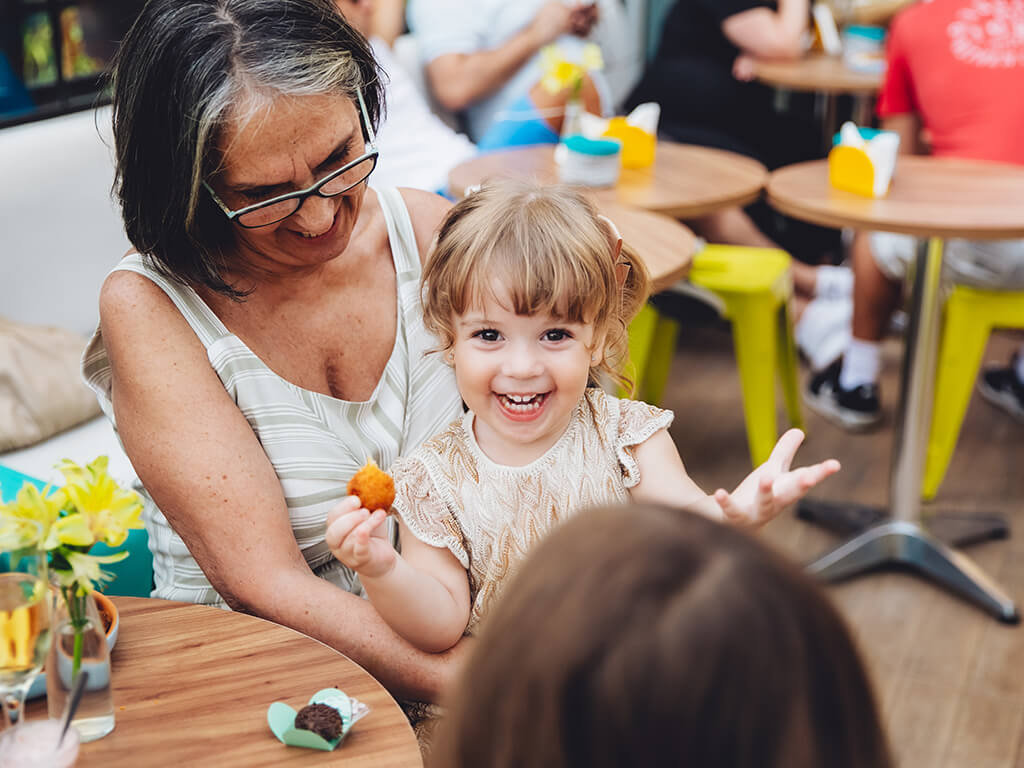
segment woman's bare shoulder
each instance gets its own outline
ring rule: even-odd
[[[400,192],[407,206],[414,230],[421,259],[425,257],[442,220],[452,205],[450,201],[443,197],[434,193],[410,188],[400,188]]]
[[[142,274],[128,270],[118,270],[109,274],[102,285],[99,298],[100,324],[105,343],[108,348],[125,349],[160,340],[162,346],[184,343],[187,347],[198,341],[185,318],[168,295],[154,282]]]

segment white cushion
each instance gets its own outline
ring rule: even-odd
[[[0,454],[0,464],[45,481],[63,485],[62,476],[54,469],[54,465],[66,457],[80,464],[88,463],[100,455],[108,455],[110,475],[122,485],[129,485],[136,479],[136,474],[106,416],[99,416],[78,426],[60,433],[42,442],[23,449]]]

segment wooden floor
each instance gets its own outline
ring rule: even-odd
[[[909,768],[1024,768],[1024,628],[1004,626],[977,608],[908,573],[892,571],[866,575],[828,589],[853,628],[872,673],[898,766]],[[732,486],[749,471],[739,387],[728,326],[684,328],[673,364],[671,380],[662,405],[677,412],[672,432],[691,475],[706,490]],[[996,511],[1008,517],[1012,528],[1011,539],[971,546],[968,554],[1020,603],[1024,603],[1024,427],[975,396],[969,409],[953,462],[938,496],[928,509]],[[848,435],[805,409],[809,436],[797,457],[801,464],[836,456],[844,469],[813,494],[821,498],[883,505],[887,497],[893,409],[897,397],[901,341],[886,341],[882,397],[887,416],[884,428],[867,435]],[[838,543],[839,538],[796,519],[790,510],[763,532],[769,541],[804,563]],[[986,359],[1005,361],[1021,337],[994,335]]]

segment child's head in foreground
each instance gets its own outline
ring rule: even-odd
[[[651,506],[586,511],[559,528],[532,553],[489,618],[450,701],[451,706],[436,745],[437,765],[452,768],[511,768],[516,765],[555,768],[609,768],[622,765],[740,768],[884,768],[892,765],[868,678],[847,627],[821,589],[799,569],[744,533],[694,514]]]
[[[459,338],[459,319],[495,306],[522,317],[545,316],[557,321],[589,326],[588,374],[602,373],[620,381],[627,356],[627,325],[647,298],[648,280],[645,268],[619,236],[614,224],[602,217],[582,193],[572,188],[505,181],[487,184],[458,202],[445,217],[424,271],[424,318],[427,328],[436,333],[449,361]]]

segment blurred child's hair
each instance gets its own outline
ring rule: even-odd
[[[848,629],[824,592],[802,571],[743,532],[687,512],[644,504],[583,512],[550,535],[527,560],[488,619],[455,689],[432,751],[438,768],[509,768],[521,766],[579,768],[707,766],[745,768],[888,768],[892,763],[868,678]]]
[[[613,234],[583,193],[568,187],[504,181],[489,184],[458,202],[445,217],[423,272],[423,314],[427,328],[438,335],[444,352],[454,344],[454,319],[489,298],[495,298],[495,281],[499,281],[512,300],[511,310],[520,315],[549,314],[564,321],[594,323],[595,338],[605,338],[601,362],[593,367],[628,387],[623,371],[628,358],[628,324],[647,298],[649,285],[646,267],[625,243],[618,257],[619,268],[615,260]],[[625,277],[621,287],[616,276],[624,271]]]

